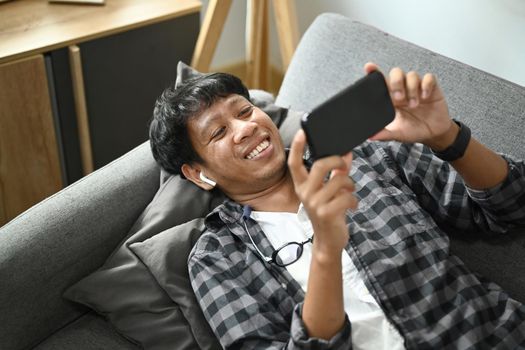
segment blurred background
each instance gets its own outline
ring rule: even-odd
[[[261,1],[233,0],[228,10],[229,0],[98,0],[102,6],[79,4],[54,4],[47,0],[0,1],[0,226],[34,204],[122,155],[148,139],[148,127],[155,101],[161,92],[175,80],[177,61],[193,62],[201,49],[204,64],[194,66],[203,71],[224,71],[239,75],[251,88],[260,87],[276,94],[297,41],[316,17],[323,12],[334,12],[376,27],[392,35],[518,84],[525,85],[525,0],[287,0]],[[207,14],[216,13],[226,25],[206,25]],[[208,32],[216,39],[200,41],[201,34]],[[281,52],[282,41],[289,43]],[[211,49],[218,38],[216,49]],[[262,11],[261,4],[268,4]]]
[[[376,27],[390,34],[511,81],[525,87],[525,0],[442,0],[438,1],[424,0],[397,0],[393,1],[381,0],[295,0],[300,36],[317,15],[324,12],[334,12]],[[219,69],[236,65],[244,59],[245,51],[244,33],[246,12],[246,0],[234,0],[215,54],[211,65],[212,69]],[[273,12],[270,10],[270,64],[275,68],[281,68],[281,62]],[[203,0],[202,16],[206,10],[208,0]]]

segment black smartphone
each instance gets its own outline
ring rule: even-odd
[[[344,155],[382,129],[394,119],[395,112],[384,77],[379,71],[373,71],[350,86],[344,89],[302,117],[301,124],[305,132],[311,155],[316,159],[332,155]]]

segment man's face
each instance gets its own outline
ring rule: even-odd
[[[189,136],[193,146],[196,151],[204,161],[200,166],[205,175],[217,182],[219,188],[233,199],[237,195],[242,195],[259,192],[273,185],[285,175],[286,167],[284,147],[277,128],[271,119],[267,115],[245,98],[239,95],[231,95],[219,100],[188,123]]]

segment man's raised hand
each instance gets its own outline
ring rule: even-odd
[[[288,160],[288,164],[297,195],[305,207],[313,226],[315,235],[314,244],[314,249],[318,249],[325,253],[332,254],[337,251],[342,251],[348,242],[348,233],[345,216],[346,210],[357,208],[357,199],[353,196],[354,184],[348,175],[350,170],[352,158],[351,152],[344,156],[331,156],[315,161],[309,173],[305,168],[302,157],[306,143],[306,137],[303,131],[299,130],[293,140]],[[331,173],[329,180],[325,181],[326,175]]]
[[[425,144],[436,150],[453,140],[457,134],[457,127],[450,117],[444,96],[437,82],[435,75],[428,73],[421,78],[419,74],[413,71],[406,73],[400,68],[396,67],[392,69],[386,79],[392,101],[396,110],[395,120],[369,139],[385,141],[393,140],[406,143],[413,143],[417,142]],[[368,62],[364,68],[367,74],[375,70],[379,70],[378,65]]]

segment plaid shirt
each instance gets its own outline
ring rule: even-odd
[[[449,254],[448,236],[437,226],[442,224],[459,229],[503,233],[512,227],[525,225],[525,164],[506,157],[509,164],[509,176],[500,186],[484,191],[469,189],[450,165],[433,156],[429,149],[421,144],[367,143],[355,149],[351,173],[356,185],[356,195],[360,200],[358,209],[347,214],[350,237],[346,250],[361,274],[368,289],[403,337],[406,349],[525,349],[525,306],[509,297],[500,287],[471,273],[458,258]],[[230,349],[351,349],[352,327],[347,317],[344,327],[330,340],[309,338],[301,317],[304,292],[286,269],[264,262],[253,247],[244,228],[241,205],[227,199],[206,218],[207,229],[195,246],[189,259],[189,270],[193,289],[207,319],[223,347]],[[257,246],[268,257],[274,249],[256,221],[248,218],[246,224]]]

